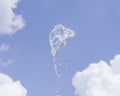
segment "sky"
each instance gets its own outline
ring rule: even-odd
[[[120,39],[120,10],[120,1],[118,0],[28,0],[0,0],[0,94],[4,96],[22,96],[55,96],[55,92],[57,87],[57,78],[55,75],[53,64],[53,58],[51,52],[51,48],[49,42],[49,34],[56,24],[61,24],[73,30],[76,34],[74,38],[67,40],[67,46],[62,48],[58,51],[57,56],[58,60],[63,61],[67,61],[67,64],[62,67],[63,78],[62,89],[62,96],[97,96],[112,96],[116,93],[116,96],[120,96],[118,89],[120,88],[119,61],[120,63],[120,47],[119,43]],[[109,85],[112,89],[104,90]]]

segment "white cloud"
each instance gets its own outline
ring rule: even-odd
[[[0,65],[5,67],[8,66],[13,63],[13,60],[11,59],[6,60],[8,61],[2,61],[4,60],[0,59]]]
[[[9,44],[6,44],[4,43],[0,45],[0,52],[4,52],[9,50]]]
[[[0,74],[0,96],[27,96],[27,92],[25,88],[21,85],[20,81],[13,81],[12,78],[11,79],[8,75],[1,73]]]
[[[120,96],[120,55],[116,55],[114,59],[110,61],[110,64],[108,64],[104,61],[100,61],[99,63],[94,63],[89,65],[88,68],[87,68],[81,72],[77,72],[73,78],[72,83],[75,88],[75,93],[79,96]]]
[[[8,34],[9,35],[13,34],[17,31],[23,28],[24,24],[24,19],[23,21],[22,15],[16,15],[13,10],[17,7],[17,3],[21,0],[0,0],[0,34]]]
[[[0,35],[7,34],[7,35],[11,35],[15,33],[19,30],[23,28],[25,24],[24,25],[24,21],[22,15],[19,15],[15,14],[13,10],[17,7],[17,3],[21,0],[0,0]],[[20,82],[21,81],[15,81],[7,75],[2,73],[0,73],[0,96],[27,96],[27,91],[24,87]],[[10,51],[9,50],[9,45],[7,44],[2,43],[4,44],[0,45],[0,52]],[[0,60],[0,65],[5,66],[6,66],[12,63],[12,60],[10,59],[6,61],[3,61],[1,58]]]

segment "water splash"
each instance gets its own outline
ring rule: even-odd
[[[56,96],[61,96],[61,90],[62,78],[62,74],[58,71],[58,67],[62,64],[58,64],[60,63],[56,61],[56,54],[58,50],[59,49],[63,46],[66,46],[67,44],[66,40],[69,38],[74,37],[75,36],[75,32],[73,31],[69,28],[67,28],[61,24],[57,24],[59,25],[55,25],[55,26],[51,32],[49,36],[49,40],[51,48],[51,53],[53,57],[54,67],[55,73],[58,79],[58,87],[56,91]]]

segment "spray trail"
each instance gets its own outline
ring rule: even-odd
[[[61,96],[61,89],[62,79],[62,75],[58,70],[59,64],[60,63],[56,61],[56,54],[58,50],[58,48],[59,50],[61,46],[66,46],[67,44],[66,40],[69,38],[74,37],[75,36],[75,32],[68,28],[67,28],[60,24],[56,25],[55,26],[51,32],[49,36],[49,40],[51,48],[51,53],[53,57],[54,67],[55,73],[58,79],[58,87],[56,91],[56,96]]]

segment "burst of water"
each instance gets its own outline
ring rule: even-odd
[[[62,75],[58,70],[59,62],[56,61],[56,54],[58,50],[58,48],[59,50],[61,46],[66,46],[67,44],[66,40],[69,38],[74,37],[75,36],[75,32],[68,28],[67,28],[60,24],[56,25],[55,26],[51,32],[49,36],[49,40],[51,48],[51,53],[53,57],[54,67],[55,73],[58,79],[58,87],[56,91],[56,96],[61,96],[61,89],[62,79]]]

